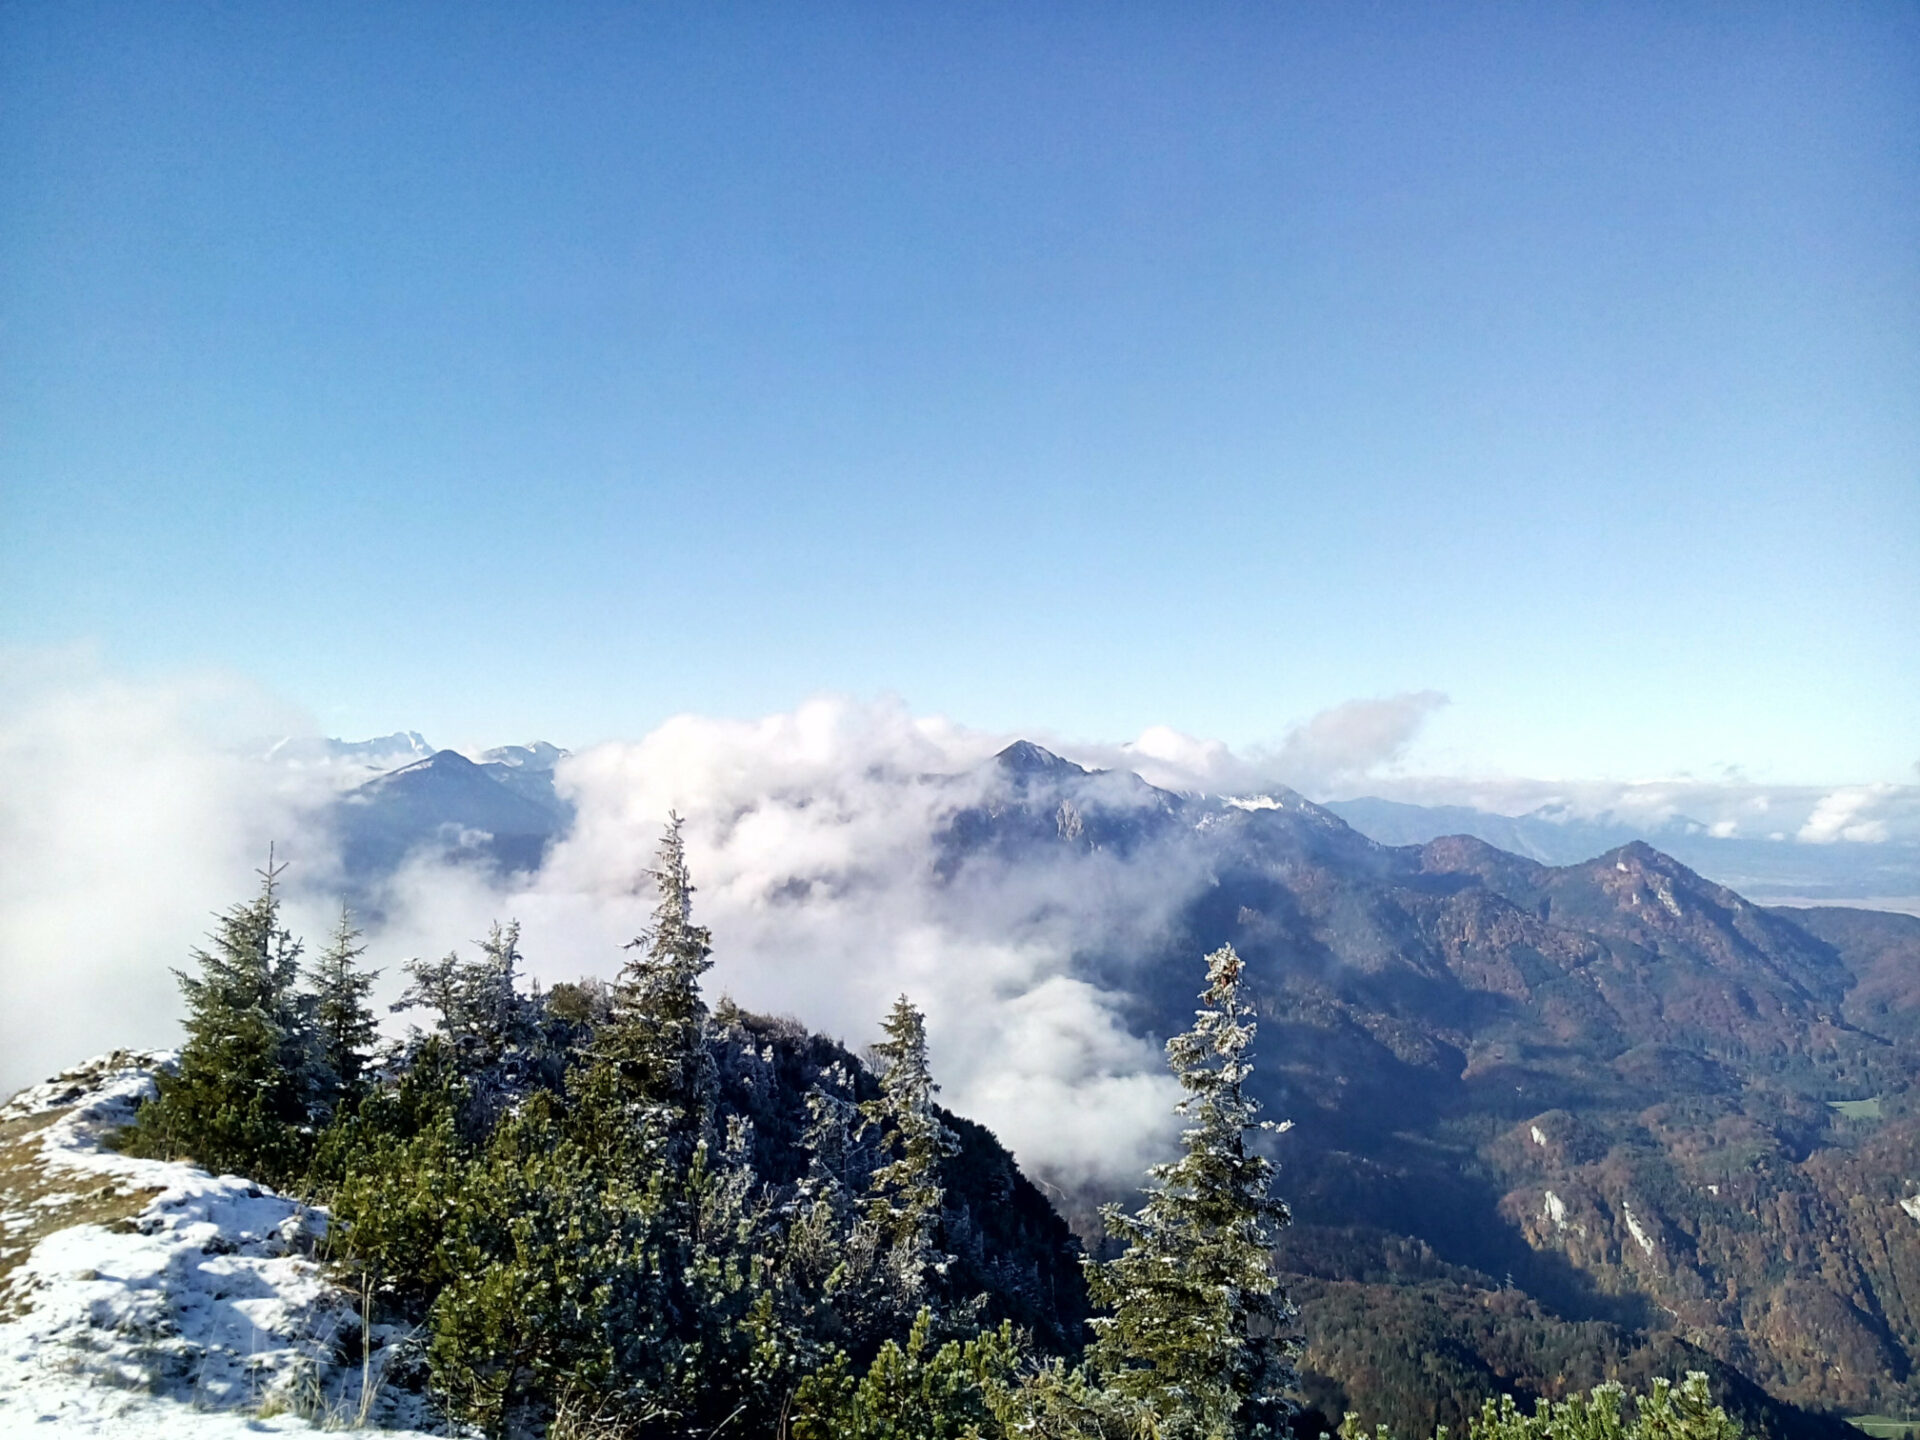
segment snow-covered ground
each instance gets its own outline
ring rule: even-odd
[[[214,1177],[188,1164],[134,1159],[109,1149],[102,1140],[129,1121],[165,1056],[118,1051],[21,1093],[0,1109],[0,1435],[127,1437],[131,1440],[208,1440],[319,1428],[351,1434],[425,1422],[417,1395],[381,1382],[381,1364],[402,1336],[375,1326],[372,1402],[362,1409],[358,1308],[353,1295],[329,1283],[313,1252],[326,1231],[326,1215],[237,1176]]]

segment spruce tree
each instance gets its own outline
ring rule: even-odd
[[[650,928],[628,945],[629,956],[612,988],[609,1018],[596,1030],[592,1044],[593,1060],[611,1072],[616,1090],[638,1120],[672,1141],[670,1148],[681,1163],[711,1126],[717,1086],[715,1065],[707,1045],[709,1012],[700,990],[700,979],[711,966],[710,931],[691,922],[691,900],[694,890],[687,871],[680,816],[671,815],[651,874],[660,892]]]
[[[873,1055],[882,1062],[879,1097],[860,1106],[866,1127],[880,1129],[882,1150],[894,1157],[872,1171],[867,1214],[900,1256],[910,1277],[923,1278],[927,1270],[943,1271],[948,1257],[939,1250],[939,1231],[944,1193],[938,1179],[941,1160],[957,1151],[957,1139],[937,1115],[932,1097],[938,1088],[931,1079],[923,1014],[902,994],[883,1025],[887,1038],[871,1047]]]
[[[311,978],[315,1069],[325,1108],[330,1112],[357,1098],[362,1091],[365,1067],[378,1030],[375,1019],[366,1001],[378,973],[360,970],[357,963],[367,948],[358,943],[362,933],[352,925],[351,913],[343,906],[335,934],[315,965]]]
[[[1241,993],[1243,963],[1229,944],[1207,957],[1207,983],[1193,1027],[1166,1044],[1170,1067],[1186,1093],[1178,1108],[1189,1119],[1179,1159],[1150,1170],[1155,1184],[1144,1207],[1131,1216],[1110,1205],[1102,1212],[1110,1233],[1127,1245],[1118,1259],[1088,1265],[1091,1297],[1112,1313],[1096,1320],[1090,1359],[1109,1386],[1154,1411],[1166,1440],[1224,1440],[1285,1434],[1290,1407],[1284,1392],[1295,1382],[1289,1329],[1294,1310],[1272,1270],[1272,1246],[1290,1218],[1286,1204],[1270,1194],[1274,1165],[1247,1146],[1255,1130],[1284,1128],[1256,1120],[1259,1104],[1244,1092],[1255,1025]]]
[[[187,1155],[210,1170],[236,1172],[282,1184],[295,1174],[309,1145],[314,1085],[311,1064],[310,1006],[297,990],[301,945],[281,923],[277,882],[285,867],[274,863],[271,851],[258,897],[226,911],[209,937],[211,948],[192,952],[199,973],[175,972],[186,1000],[186,1037],[176,1073],[158,1076],[158,1098],[141,1109],[131,1146],[139,1153],[164,1156]]]
[[[527,1048],[535,1038],[534,1013],[538,1006],[518,991],[519,968],[525,959],[518,950],[520,927],[516,919],[503,926],[496,920],[491,926],[488,938],[481,943],[481,957],[463,969],[460,1005],[464,1032],[480,1064],[497,1064],[508,1052]]]
[[[416,1009],[430,1010],[437,1015],[433,1033],[455,1047],[461,1026],[462,961],[456,949],[438,960],[425,960],[415,957],[403,962],[402,968],[412,979],[402,996],[389,1007],[395,1013]]]
[[[855,1091],[852,1076],[837,1062],[826,1067],[804,1098],[808,1120],[799,1141],[808,1158],[808,1169],[797,1185],[801,1195],[808,1200],[827,1199],[837,1209],[850,1209],[850,1183],[859,1149],[855,1132],[861,1115],[858,1103],[848,1097]]]

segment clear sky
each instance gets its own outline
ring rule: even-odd
[[[756,715],[821,691],[891,693],[969,724],[1122,739],[1156,723],[1246,744],[1345,698],[1432,688],[1453,698],[1430,732],[1434,763],[1621,778],[1735,764],[1773,780],[1913,780],[1920,729],[1920,8],[1910,4],[1542,5],[97,5],[0,3],[0,642],[29,648],[84,643],[134,673],[217,667],[254,678],[339,735],[417,727],[444,743],[635,736],[675,711]]]

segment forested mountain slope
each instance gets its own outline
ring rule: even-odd
[[[1091,772],[1024,742],[974,776],[919,778],[943,796],[924,883],[978,923],[1067,936],[1066,970],[1098,990],[1134,1034],[1157,1045],[1193,1022],[1195,958],[1232,944],[1259,1024],[1250,1089],[1291,1131],[1270,1141],[1295,1218],[1279,1250],[1303,1325],[1305,1397],[1325,1422],[1352,1408],[1409,1436],[1464,1419],[1486,1395],[1563,1396],[1610,1377],[1633,1383],[1700,1367],[1750,1427],[1769,1436],[1839,1434],[1837,1415],[1908,1407],[1920,1339],[1920,921],[1868,912],[1764,909],[1639,842],[1576,865],[1546,866],[1463,836],[1385,847],[1291,792],[1245,802],[1169,793],[1122,772]],[[610,1000],[594,981],[515,999],[516,928],[505,926],[474,961],[410,962],[414,991],[462,1079],[460,1183],[518,1184],[484,1139],[506,1117],[536,1145],[542,1094],[584,1116],[592,1096],[574,1089]],[[1034,1186],[986,1129],[941,1111],[959,1147],[940,1161],[945,1286],[1031,1332],[1043,1352],[1075,1353],[1089,1308],[1075,1246],[1049,1195],[1097,1254],[1112,1254],[1097,1207],[1138,1198],[1040,1169]],[[826,1182],[825,1154],[849,1195],[874,1182],[872,1139],[843,1146],[822,1117],[854,1135],[878,1082],[857,1058],[802,1025],[720,1006],[706,1032],[727,1160],[762,1186],[768,1225]],[[481,766],[438,755],[356,791],[391,852],[364,856],[371,875],[423,838],[495,864],[533,866],[564,819],[538,834],[530,812],[551,794],[551,754],[532,750]],[[523,857],[443,828],[446,797],[526,827]],[[793,886],[769,903],[804,905],[811,886]],[[404,1125],[378,1144],[425,1142]]]
[[[1696,1347],[1795,1403],[1841,1412],[1899,1409],[1915,1398],[1907,1383],[1920,1345],[1920,1135],[1906,926],[1894,918],[1763,910],[1638,842],[1575,866],[1547,867],[1462,836],[1404,848],[1374,844],[1324,809],[1284,792],[1257,809],[1158,791],[1133,777],[1086,772],[1033,746],[1003,754],[999,786],[949,824],[940,868],[958,886],[1016,867],[1088,874],[1122,856],[1135,883],[1166,886],[1169,919],[1159,932],[1093,943],[1074,958],[1079,972],[1128,995],[1141,1033],[1171,1034],[1188,1010],[1181,958],[1230,941],[1245,958],[1262,1019],[1255,1084],[1271,1111],[1296,1123],[1277,1148],[1297,1221],[1286,1252],[1301,1279],[1309,1352],[1331,1404],[1384,1405],[1402,1424],[1437,1349],[1460,1374],[1552,1390],[1612,1353],[1630,1368],[1678,1346]]]

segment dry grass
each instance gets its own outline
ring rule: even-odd
[[[0,1122],[0,1320],[16,1317],[22,1305],[12,1277],[39,1241],[54,1232],[84,1223],[107,1226],[130,1224],[160,1191],[156,1189],[135,1189],[88,1174],[45,1165],[41,1153],[40,1134],[70,1111],[59,1109]]]

